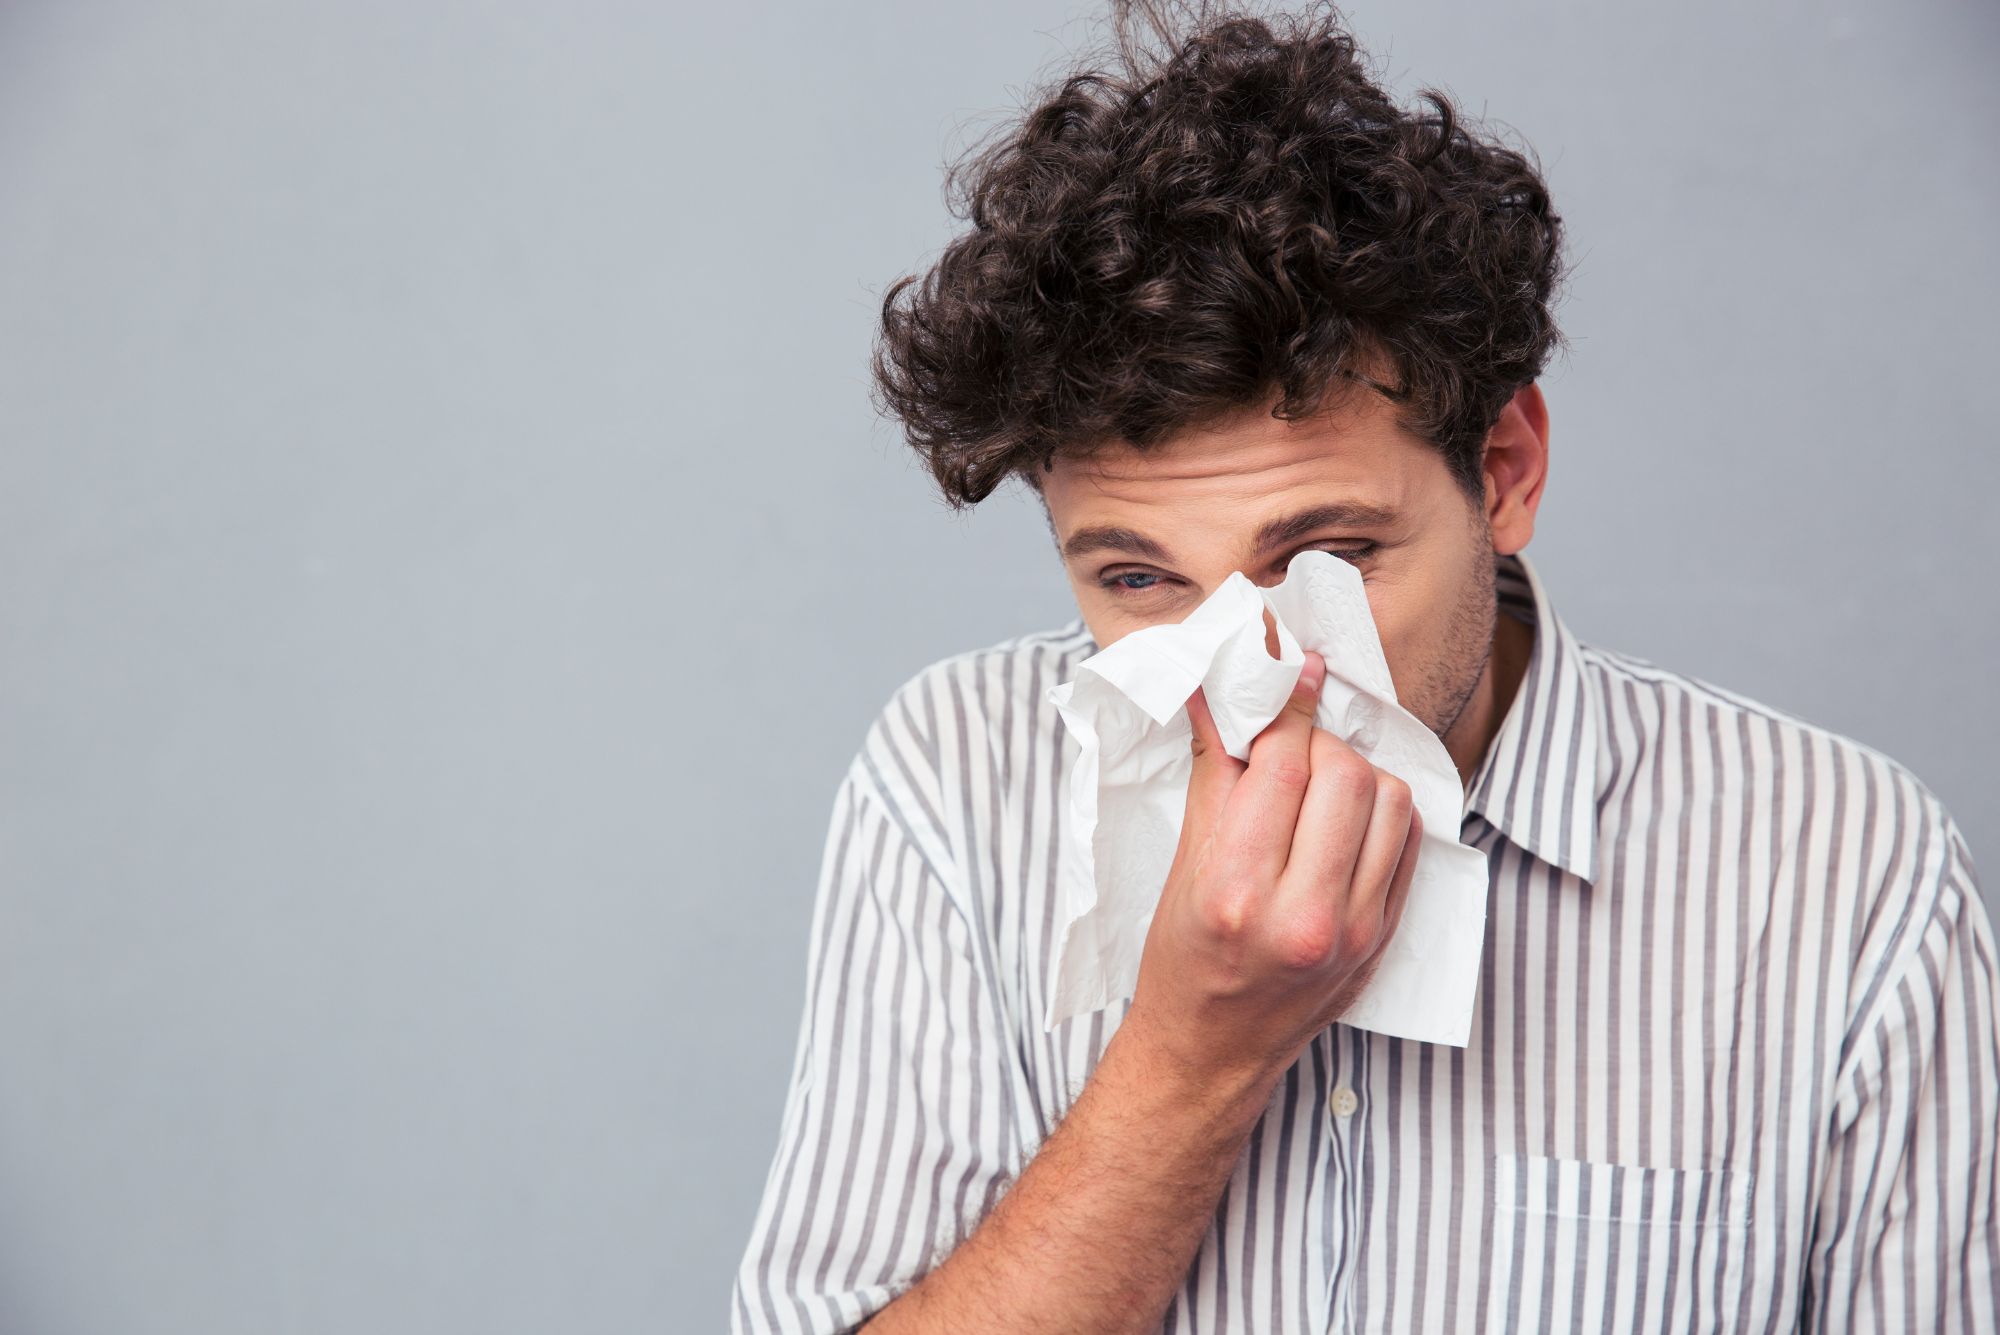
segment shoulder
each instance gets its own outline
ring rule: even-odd
[[[1793,796],[1786,807],[1807,805],[1813,796],[1826,797],[1858,780],[1885,788],[1879,797],[1895,815],[1941,824],[1950,818],[1936,795],[1903,762],[1867,743],[1701,677],[1667,668],[1641,657],[1592,644],[1579,644],[1579,653],[1598,698],[1600,723],[1643,747],[1670,743],[1690,770],[1725,784],[1783,785]]]
[[[925,849],[943,859],[966,838],[970,800],[979,797],[978,811],[1001,799],[1019,767],[1056,746],[1061,720],[1045,697],[1049,689],[1072,676],[1075,666],[1096,649],[1080,616],[1058,627],[1020,634],[938,658],[910,673],[894,688],[868,727],[849,774],[899,815]]]
[[[1930,922],[1962,910],[1961,899],[1977,896],[1972,860],[1962,833],[1944,802],[1909,766],[1879,748],[1705,679],[1601,646],[1578,646],[1599,702],[1600,803],[1633,786],[1673,785],[1677,801],[1725,833],[1746,878],[1771,877],[1773,894],[1789,889],[1815,900],[1810,909],[1851,923],[1850,957],[1860,978],[1876,976],[1909,953]]]

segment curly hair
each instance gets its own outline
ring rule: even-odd
[[[1012,475],[1034,486],[1057,455],[1086,456],[1109,441],[1141,449],[1228,412],[1275,399],[1274,418],[1309,417],[1358,380],[1390,394],[1403,427],[1440,450],[1455,481],[1474,500],[1483,495],[1483,440],[1514,392],[1538,377],[1560,336],[1549,307],[1561,275],[1561,226],[1536,162],[1471,129],[1446,95],[1426,87],[1406,111],[1369,77],[1354,39],[1330,4],[1269,18],[1202,5],[1181,35],[1152,2],[1135,0],[1165,50],[1151,55],[1132,34],[1132,0],[1113,0],[1118,72],[1072,66],[994,140],[947,170],[946,199],[953,216],[970,221],[921,280],[906,275],[886,291],[872,362],[875,407],[896,417],[954,509],[976,504]],[[1391,386],[1367,373],[1386,365]]]

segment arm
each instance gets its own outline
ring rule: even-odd
[[[1180,845],[1149,930],[1133,1003],[1068,1115],[974,1235],[866,1326],[871,1335],[923,1332],[1139,1332],[1156,1329],[1184,1276],[1227,1180],[1275,1085],[1311,1036],[1339,1016],[1365,986],[1396,927],[1414,870],[1421,829],[1408,788],[1311,723],[1324,668],[1311,653],[1289,705],[1253,743],[1247,763],[1226,755],[1198,692],[1189,705],[1195,762]]]
[[[1239,762],[1224,752],[1199,691],[1189,705],[1195,758],[1180,846],[1149,930],[1132,1005],[1070,1112],[1003,1196],[1015,1168],[1014,1132],[1004,1112],[1017,1074],[977,930],[942,873],[911,843],[910,830],[857,764],[840,789],[822,863],[803,1017],[780,1139],[735,1288],[731,1319],[737,1334],[833,1335],[867,1323],[871,1335],[913,1331],[1138,1331],[1156,1326],[1183,1276],[1248,1135],[1297,1052],[1364,989],[1401,916],[1422,831],[1408,788],[1311,723],[1324,666],[1311,652],[1292,701]]]
[[[1800,1329],[1813,1332],[1910,1330],[1968,1332],[2000,1330],[2000,1069],[2000,981],[1991,924],[1980,897],[1969,852],[1950,818],[1940,813],[1944,870],[1920,894],[1904,946],[1895,951],[1864,1015],[1839,1084],[1831,1145],[1808,1257]]]
[[[778,1142],[732,1293],[731,1320],[736,1335],[826,1335],[854,1330],[966,1229],[1000,1189],[1012,1168],[1013,1134],[1002,1113],[1010,1073],[972,926],[953,894],[951,868],[937,869],[914,845],[898,813],[857,760],[837,790],[825,840],[812,920],[804,1003]]]
[[[1250,1131],[1268,1099],[1273,1081],[1245,1075],[1225,1086],[1188,1086],[1162,1054],[1148,1051],[1139,1031],[1121,1025],[1072,1108],[978,1230],[937,1269],[865,1327],[869,1335],[958,1331],[1143,1331],[1155,1329],[1185,1273]]]

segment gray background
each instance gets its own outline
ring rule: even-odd
[[[0,12],[0,1330],[25,1335],[713,1330],[774,1142],[797,1020],[814,872],[836,778],[887,692],[927,662],[1074,614],[1037,513],[1016,492],[952,517],[868,405],[865,363],[881,289],[948,238],[939,167],[1092,32],[1064,5],[809,5],[12,3]],[[1398,90],[1440,83],[1539,149],[1579,260],[1562,318],[1575,346],[1547,379],[1554,465],[1532,554],[1578,635],[1706,678],[1866,741],[1907,763],[1947,802],[1988,867],[1998,866],[1995,435],[2000,16],[1992,4],[1751,6],[1707,0],[1666,10],[1359,4],[1352,16]]]

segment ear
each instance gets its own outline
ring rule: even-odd
[[[1510,555],[1526,547],[1532,537],[1536,514],[1547,473],[1548,412],[1537,383],[1531,382],[1516,392],[1487,435],[1482,462],[1485,486],[1484,507],[1496,555]]]

